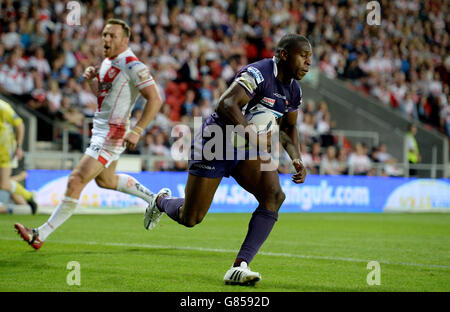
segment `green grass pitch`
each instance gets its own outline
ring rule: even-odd
[[[7,215],[0,216],[0,291],[78,291],[209,292],[259,292],[398,291],[450,291],[450,214],[378,214],[280,213],[279,218],[271,234],[251,264],[251,269],[261,273],[262,279],[255,287],[232,286],[224,285],[222,280],[225,273],[232,264],[246,233],[250,214],[223,214],[213,213],[206,216],[202,223],[193,228],[186,228],[163,216],[161,223],[153,231],[146,231],[143,227],[142,215],[112,215],[102,216],[74,215],[61,227],[51,235],[39,251],[35,251],[22,241],[13,228],[14,223],[18,222],[30,227],[40,226],[49,216]],[[80,265],[81,286],[69,286],[65,280],[71,271],[66,268],[69,261],[77,261]],[[367,285],[367,276],[371,270],[367,268],[368,261],[379,261],[381,270],[381,285]]]

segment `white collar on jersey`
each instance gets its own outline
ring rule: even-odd
[[[120,57],[125,55],[125,54],[130,52],[131,50],[131,48],[127,48],[127,49],[115,57],[113,58],[108,57],[108,60],[112,61],[120,58]]]
[[[276,59],[276,58],[274,55],[272,59],[274,64],[273,69],[273,73],[276,79],[278,72],[277,64]],[[292,83],[294,79],[292,78],[290,83],[292,84]]]

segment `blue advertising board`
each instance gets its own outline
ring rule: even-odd
[[[284,175],[280,174],[280,181],[282,188],[286,195],[286,199],[279,212],[364,212],[379,213],[389,211],[418,212],[450,212],[450,179],[425,179],[382,177],[350,176],[330,176],[308,175],[305,184],[294,184],[291,180],[291,175]],[[84,190],[80,199],[80,206],[93,208],[95,213],[108,213],[108,211],[127,212],[143,211],[147,204],[139,198],[118,192],[99,188],[92,180]],[[61,199],[65,191],[68,176],[71,171],[59,170],[29,170],[26,182],[27,188],[36,192],[38,202],[41,206],[50,207],[55,207]],[[218,188],[209,212],[252,212],[257,206],[257,201],[252,195],[241,188],[233,178],[224,178]],[[188,174],[184,172],[143,172],[138,174],[129,173],[153,192],[157,192],[164,187],[171,188],[173,197],[184,197],[184,190]]]

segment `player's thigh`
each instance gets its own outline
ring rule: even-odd
[[[0,167],[0,189],[9,191],[11,188],[10,175],[11,177],[11,168],[9,167]]]
[[[236,182],[247,191],[254,195],[260,204],[264,205],[264,208],[275,211],[278,210],[285,197],[280,184],[278,173],[276,170],[270,171],[261,170],[261,162],[260,158],[255,160],[241,160],[233,170],[232,175]]]
[[[216,191],[223,177],[215,178],[210,178],[198,176],[189,173],[185,191],[185,201],[182,210],[181,214],[181,218],[186,220],[189,219],[193,219],[200,222],[209,210],[211,204]]]
[[[97,160],[85,154],[78,163],[73,170],[69,178],[69,183],[73,182],[74,183],[78,183],[84,185],[96,177],[105,169],[103,164]]]

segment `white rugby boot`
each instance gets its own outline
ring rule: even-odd
[[[234,285],[253,285],[257,282],[261,280],[261,276],[260,273],[251,271],[246,262],[241,262],[239,267],[232,267],[225,273],[224,280],[225,284]]]
[[[171,195],[171,190],[167,188],[163,188],[155,195],[152,201],[147,208],[144,215],[144,225],[145,229],[150,230],[154,228],[159,222],[163,213],[158,209],[157,204],[157,199],[160,195],[165,194],[170,197]]]

